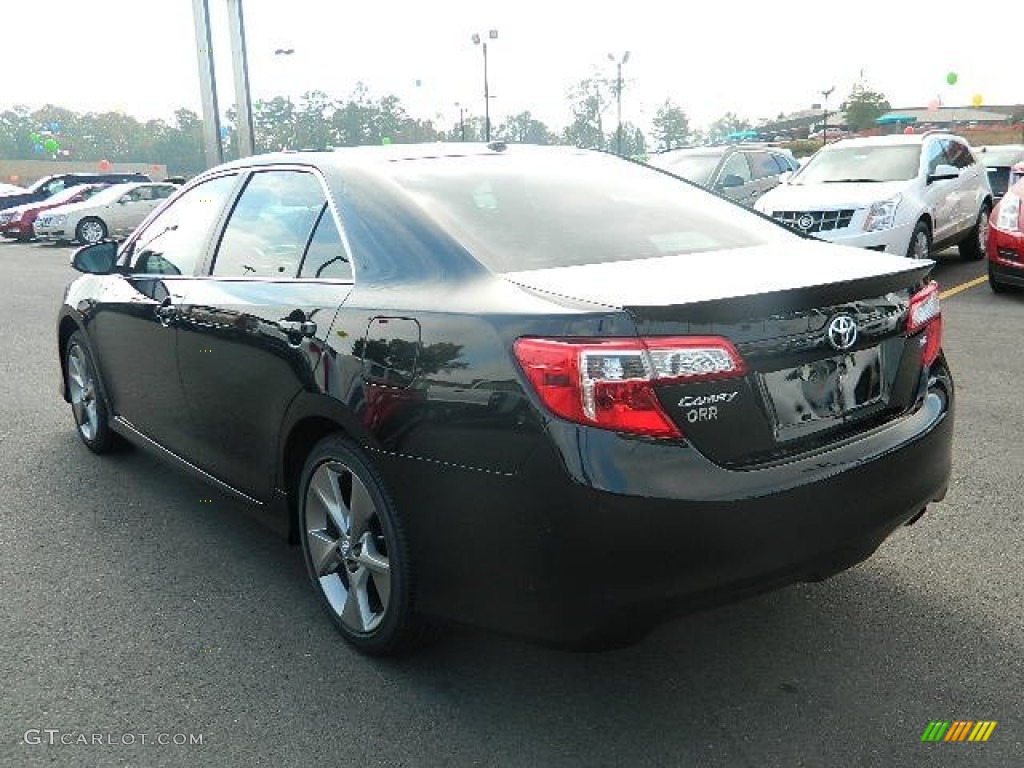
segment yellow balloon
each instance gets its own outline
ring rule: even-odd
[[[975,107],[979,107],[983,102],[983,96],[979,93],[972,96],[972,105]]]

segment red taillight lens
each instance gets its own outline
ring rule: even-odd
[[[941,349],[942,335],[942,322],[940,300],[937,282],[931,281],[928,285],[911,298],[906,328],[908,335],[912,335],[923,329],[919,339],[922,349],[922,366],[928,366],[936,359]]]
[[[680,337],[644,339],[563,339],[523,338],[515,341],[515,354],[535,391],[551,412],[566,420],[612,430],[658,437],[681,437],[681,433],[661,408],[654,389],[655,382],[695,381],[742,376],[746,369],[734,347],[727,340],[716,337]]]

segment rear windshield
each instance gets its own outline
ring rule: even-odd
[[[913,179],[919,172],[921,146],[917,144],[885,145],[830,147],[819,150],[790,183],[798,185],[825,183],[860,182],[885,182]]]
[[[516,155],[514,148],[509,154],[479,157],[410,160],[395,164],[390,175],[424,211],[494,273],[718,251],[794,240],[793,234],[751,212],[654,169],[597,153]]]
[[[1024,147],[1016,147],[1009,149],[993,148],[989,147],[984,153],[975,153],[978,158],[987,166],[991,167],[1010,166],[1024,159]]]

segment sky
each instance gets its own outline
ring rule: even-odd
[[[471,34],[499,30],[488,49],[492,123],[527,109],[557,130],[570,121],[567,90],[582,78],[614,74],[608,55],[631,54],[624,68],[623,119],[647,129],[659,105],[670,98],[701,128],[729,111],[752,120],[805,109],[822,101],[821,90],[835,87],[828,106],[837,106],[861,76],[896,107],[922,106],[937,98],[947,105],[967,105],[979,93],[986,104],[1024,103],[1024,77],[1013,61],[1014,37],[1024,25],[1022,0],[988,0],[983,13],[958,7],[861,0],[855,4],[818,2],[677,2],[641,0],[610,5],[572,0],[517,0],[507,3],[454,0],[385,0],[357,3],[334,0],[244,0],[252,101],[318,89],[345,98],[361,80],[375,97],[397,94],[411,116],[454,123],[460,102],[473,114],[483,115],[483,57]],[[179,106],[201,111],[192,0],[48,0],[39,4],[6,0],[5,34],[0,46],[0,110],[20,103],[34,108],[50,103],[81,111],[119,110],[143,119],[169,118]],[[221,110],[234,102],[226,17],[227,0],[210,0]],[[946,84],[948,72],[958,73],[957,86]],[[292,56],[275,56],[277,48],[295,49]]]

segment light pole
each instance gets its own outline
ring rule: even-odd
[[[823,124],[822,129],[823,147],[827,142],[827,120],[828,114],[827,101],[829,97],[835,90],[835,85],[829,88],[820,92],[823,97]]]
[[[298,127],[295,120],[294,104],[291,97],[291,83],[290,80],[285,90],[285,94],[290,110],[289,115],[292,125],[290,136],[290,140],[288,144],[293,149],[298,142]],[[274,50],[274,57],[280,57],[282,61],[286,60],[295,54],[295,49],[290,47],[282,47]],[[289,73],[290,67],[285,70],[286,77]],[[281,148],[286,150],[289,146],[285,146]]]
[[[462,143],[466,141],[465,112],[465,107],[458,102],[453,105],[459,109],[459,124]]]
[[[489,91],[488,68],[488,44],[486,40],[482,40],[480,34],[474,33],[471,39],[475,45],[482,45],[484,82],[485,118],[485,141],[490,143],[491,126],[489,114],[489,102],[490,96]],[[493,40],[497,39],[499,33],[495,28],[488,31],[488,39]]]
[[[622,145],[623,141],[622,128],[622,92],[623,88],[622,77],[622,68],[628,61],[631,53],[627,50],[620,59],[616,59],[613,54],[609,53],[608,59],[615,64],[617,69],[616,86],[617,110],[617,132],[616,137],[617,154],[622,155]]]

